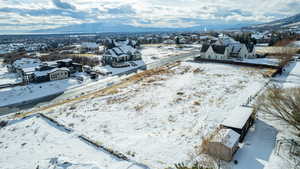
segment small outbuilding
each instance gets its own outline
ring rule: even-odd
[[[247,133],[248,129],[253,125],[255,118],[255,113],[253,109],[251,108],[238,106],[231,112],[230,116],[225,119],[225,120],[221,125],[222,128],[226,128],[231,129],[240,134],[240,136],[239,141],[242,142],[244,138]]]
[[[239,142],[240,134],[239,134],[231,129],[221,128],[223,129],[220,129],[212,136],[210,140],[206,143],[204,148],[206,153],[210,155],[219,159],[227,161],[231,161],[236,151],[238,150],[239,146],[238,147]]]

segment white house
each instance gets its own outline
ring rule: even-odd
[[[200,57],[206,59],[215,59],[219,60],[232,58],[241,59],[248,59],[255,58],[256,56],[256,52],[254,46],[249,46],[248,48],[245,44],[237,43],[233,43],[229,45],[222,45],[218,44],[210,45],[204,44],[201,49],[200,53]]]
[[[255,45],[247,47],[248,51],[248,58],[251,59],[256,58],[256,50],[254,46]]]
[[[49,77],[51,81],[54,80],[60,80],[68,78],[70,76],[69,69],[67,68],[54,68],[56,69],[52,69],[49,73]]]
[[[232,48],[231,49],[230,53],[230,57],[234,58],[243,59],[247,59],[248,57],[248,50],[245,44],[235,44],[228,47]]]
[[[206,59],[218,59],[216,60],[228,59],[230,52],[230,48],[226,47],[227,46],[215,45],[203,45],[200,52],[200,57]]]

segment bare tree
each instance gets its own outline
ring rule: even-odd
[[[274,86],[270,88],[263,94],[263,95],[258,98],[257,106],[257,110],[262,112],[266,114],[268,118],[269,117],[270,117],[275,120],[280,120],[293,127],[297,130],[297,134],[300,134],[300,88],[282,89]]]

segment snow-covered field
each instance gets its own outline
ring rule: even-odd
[[[257,64],[261,64],[268,65],[276,66],[278,65],[280,61],[278,59],[270,58],[257,58],[255,59],[244,59],[242,62]]]
[[[57,108],[48,112],[48,115],[54,118],[63,124],[72,128],[76,131],[84,134],[112,149],[123,153],[127,155],[138,162],[145,164],[152,168],[162,169],[173,165],[180,162],[188,162],[195,157],[198,150],[197,146],[201,144],[202,138],[212,131],[230,114],[232,109],[246,102],[247,98],[255,93],[263,86],[267,79],[263,78],[259,70],[229,65],[203,63],[203,64],[187,62],[177,67],[173,68],[169,71],[163,72],[159,75],[148,77],[139,82],[119,90],[117,94],[104,97],[87,100]]]
[[[284,88],[300,87],[300,62],[290,62],[285,68],[283,74],[274,78],[274,80],[278,81],[280,86]]]
[[[67,133],[54,125],[50,122],[40,117],[31,117],[31,118],[14,122],[11,125],[1,129],[0,136],[0,146],[1,154],[0,163],[1,169],[101,169],[107,168],[112,169],[119,169],[123,168],[134,169],[138,169],[139,167],[130,162],[124,161],[117,159],[100,149],[95,148],[79,139],[76,135]]]
[[[167,45],[161,44],[163,45],[144,45],[141,50],[142,56],[143,61],[147,64],[154,62],[160,59],[168,57],[172,55],[187,53],[193,48],[197,48],[195,47],[201,48],[197,46],[190,46],[191,48],[177,48],[176,49],[175,45]],[[200,49],[199,50],[200,52]]]

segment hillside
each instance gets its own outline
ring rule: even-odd
[[[249,29],[264,30],[268,30],[273,29],[271,30],[286,29],[292,29],[299,30],[300,28],[300,12],[299,14],[286,18],[277,20],[267,23],[255,25],[249,27],[245,27],[241,29]]]
[[[223,23],[212,22],[212,23],[208,22],[203,23],[197,26],[189,27],[147,27],[135,26],[127,24],[111,23],[106,23],[97,22],[93,23],[87,23],[71,25],[57,28],[53,29],[48,29],[34,30],[28,33],[97,33],[118,32],[159,32],[192,31],[202,31],[206,29],[209,30],[215,30],[236,29],[240,29],[241,27],[249,25],[249,23]]]

